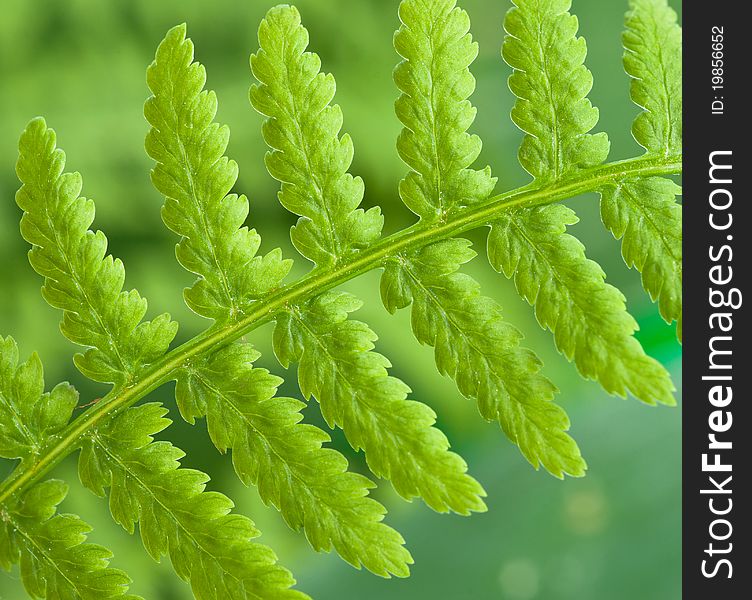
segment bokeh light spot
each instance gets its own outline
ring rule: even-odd
[[[505,600],[532,600],[538,595],[540,578],[538,567],[531,561],[527,559],[521,558],[509,561],[502,566],[499,577],[499,583]]]
[[[566,524],[574,533],[585,536],[596,535],[604,531],[608,522],[608,500],[600,487],[592,487],[578,490],[569,493],[564,500],[564,511]]]

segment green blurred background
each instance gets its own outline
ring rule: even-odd
[[[471,403],[461,398],[450,381],[437,375],[430,349],[419,346],[408,332],[408,314],[388,316],[377,300],[378,274],[368,275],[346,286],[368,301],[357,317],[369,322],[380,336],[378,348],[396,364],[392,372],[410,383],[415,396],[439,412],[439,424],[489,493],[489,512],[469,518],[434,514],[419,502],[405,503],[383,482],[374,494],[389,508],[389,522],[405,535],[416,562],[408,580],[385,580],[349,567],[334,555],[317,555],[258,499],[255,490],[242,488],[232,473],[229,460],[213,451],[202,422],[193,427],[177,421],[165,434],[189,454],[183,464],[209,471],[213,488],[227,492],[264,532],[262,538],[296,574],[300,588],[321,599],[493,599],[666,600],[680,596],[680,411],[607,397],[595,384],[583,382],[572,367],[556,353],[550,335],[539,328],[529,307],[519,300],[511,285],[479,259],[469,267],[488,293],[501,301],[508,319],[519,326],[546,363],[545,372],[556,382],[591,470],[585,479],[561,481],[531,469],[496,426],[483,423]],[[260,118],[247,103],[248,55],[256,47],[255,28],[273,1],[191,0],[3,0],[0,27],[0,249],[3,273],[0,289],[0,333],[17,337],[24,355],[36,349],[45,361],[47,384],[69,379],[82,391],[82,403],[100,395],[103,389],[84,380],[71,363],[74,347],[58,334],[58,314],[40,299],[38,278],[26,262],[26,246],[18,232],[19,211],[14,202],[16,141],[27,120],[44,114],[68,154],[68,168],[84,173],[84,194],[97,200],[97,226],[108,234],[111,251],[126,262],[129,287],[136,287],[150,300],[150,315],[167,310],[180,322],[179,342],[206,326],[182,304],[180,290],[192,280],[174,261],[174,238],[159,221],[161,199],[148,182],[151,164],[142,147],[147,128],[141,109],[147,94],[144,72],[160,39],[170,26],[185,21],[220,101],[219,119],[232,127],[229,153],[241,166],[237,188],[251,198],[250,223],[264,235],[264,252],[279,245],[292,257],[287,231],[294,220],[274,199],[278,186],[264,170]],[[393,148],[399,125],[392,108],[397,93],[390,76],[397,58],[390,41],[397,24],[397,0],[299,0],[298,5],[325,68],[338,77],[337,99],[357,149],[352,171],[366,180],[366,204],[383,206],[388,233],[412,221],[394,191],[405,170]],[[510,1],[464,0],[481,53],[473,68],[478,84],[473,100],[479,111],[474,130],[485,140],[480,162],[491,165],[504,190],[528,180],[514,158],[521,134],[507,118],[513,99],[505,84],[510,69],[500,60],[501,23]],[[626,1],[576,0],[574,8],[589,46],[588,64],[596,80],[590,99],[601,108],[600,128],[609,133],[614,160],[639,153],[628,129],[636,110],[628,98],[628,81],[621,68],[620,34]],[[630,309],[642,326],[639,336],[649,353],[665,362],[679,385],[681,348],[643,292],[637,275],[624,267],[617,244],[600,226],[595,195],[571,201],[583,221],[573,229],[627,297]],[[79,486],[72,460],[57,469],[72,485],[63,510],[82,513],[96,528],[90,539],[109,545],[116,553],[114,563],[136,578],[132,590],[150,600],[190,598],[188,587],[174,577],[166,559],[158,566],[109,517],[106,504]],[[0,576],[0,599],[24,598],[17,572]],[[273,360],[268,342],[269,328],[251,336],[264,354],[262,363],[285,376]],[[360,471],[365,465],[335,431],[334,442]],[[294,373],[288,373],[283,393],[298,396]],[[173,407],[170,386],[153,395]],[[309,422],[322,423],[314,403],[305,413]],[[481,253],[484,237],[471,236]],[[299,258],[296,273],[308,268]]]

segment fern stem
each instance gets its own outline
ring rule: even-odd
[[[372,246],[326,269],[315,269],[296,283],[281,289],[254,304],[251,310],[236,321],[213,326],[172,351],[135,376],[129,385],[114,389],[75,420],[45,448],[41,450],[35,463],[19,465],[0,487],[0,504],[38,480],[79,446],[83,437],[105,419],[130,406],[162,384],[173,378],[174,372],[205,352],[235,340],[273,318],[280,309],[301,304],[310,298],[384,264],[387,259],[409,250],[422,247],[490,223],[502,212],[511,208],[537,206],[565,200],[584,193],[591,192],[629,177],[669,176],[682,173],[682,156],[646,156],[610,163],[578,172],[576,176],[541,187],[530,185],[496,195],[483,202],[450,213],[440,221],[420,222],[381,240]]]

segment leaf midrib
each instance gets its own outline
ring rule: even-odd
[[[383,239],[369,249],[352,253],[329,270],[315,269],[298,281],[271,294],[264,300],[257,301],[243,318],[212,326],[191,340],[173,350],[151,365],[122,388],[114,389],[75,420],[53,440],[53,445],[41,453],[37,462],[27,468],[17,468],[0,486],[0,503],[36,481],[78,447],[84,434],[108,417],[118,413],[164,383],[174,379],[178,370],[189,360],[219,346],[237,339],[274,318],[280,311],[303,302],[361,274],[382,266],[387,259],[408,250],[425,246],[475,228],[487,225],[506,209],[543,205],[565,200],[627,178],[676,175],[682,173],[682,158],[681,154],[669,157],[655,156],[634,158],[610,163],[578,172],[575,176],[541,187],[532,184],[493,196],[485,202],[462,208],[450,214],[444,223],[418,223]]]

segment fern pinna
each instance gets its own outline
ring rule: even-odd
[[[279,202],[300,218],[290,232],[294,246],[313,266],[298,281],[287,278],[292,263],[279,249],[259,255],[260,234],[244,225],[249,219],[247,198],[233,194],[239,166],[225,155],[230,130],[214,121],[218,105],[183,25],[169,30],[148,70],[146,150],[155,162],[151,180],[164,197],[163,222],[178,236],[177,259],[197,280],[183,295],[190,309],[212,322],[202,334],[171,350],[178,326],[166,313],[144,322],[147,304],[136,290],[123,291],[124,265],[107,253],[105,234],[91,230],[95,204],[81,196],[82,176],[64,172],[65,156],[42,118],[31,120],[20,140],[18,203],[32,267],[44,278],[44,300],[63,311],[61,332],[86,350],[73,358],[81,374],[113,386],[107,395],[71,420],[79,395],[66,382],[45,393],[41,360],[35,355],[22,362],[14,340],[0,337],[0,456],[19,462],[0,488],[0,563],[6,569],[17,563],[28,594],[36,598],[128,598],[129,575],[110,565],[112,552],[85,540],[90,527],[77,516],[57,512],[68,486],[46,475],[65,457],[78,449],[79,480],[97,496],[108,496],[112,518],[131,534],[138,528],[145,549],[156,561],[166,555],[198,599],[305,598],[270,548],[252,540],[260,534],[224,494],[206,490],[209,475],[180,466],[183,451],[154,437],[169,426],[168,409],[155,402],[136,404],[161,384],[175,380],[177,410],[189,424],[203,418],[218,452],[230,452],[235,472],[318,550],[335,550],[344,560],[382,576],[407,576],[412,559],[401,535],[384,522],[385,508],[368,494],[375,482],[349,470],[347,458],[328,446],[329,434],[302,421],[303,400],[277,396],[282,379],[254,364],[260,355],[242,336],[264,323],[274,322],[273,347],[281,366],[296,365],[302,399],[316,398],[328,427],[340,427],[354,451],[363,450],[369,469],[407,500],[420,497],[434,511],[467,514],[485,510],[484,490],[435,424],[436,414],[391,373],[388,359],[375,351],[376,333],[353,316],[363,301],[337,287],[371,269],[382,269],[381,298],[389,312],[410,307],[414,338],[434,348],[436,365],[488,421],[496,421],[529,462],[558,477],[584,475],[586,467],[541,361],[463,267],[477,255],[463,233],[489,226],[487,255],[492,266],[512,280],[562,354],[608,392],[649,403],[674,404],[674,387],[665,369],[642,350],[623,297],[568,229],[578,218],[563,201],[585,192],[599,192],[603,224],[621,242],[624,261],[641,272],[644,287],[667,322],[681,321],[681,210],[672,176],[681,173],[681,30],[665,0],[631,0],[624,36],[624,64],[639,111],[632,132],[644,155],[608,163],[609,140],[597,127],[598,111],[587,98],[593,79],[585,64],[586,48],[568,0],[515,0],[504,21],[503,59],[514,69],[508,84],[517,98],[511,118],[524,133],[518,159],[533,180],[521,188],[498,194],[490,168],[475,167],[482,141],[468,131],[475,117],[471,65],[479,50],[469,34],[469,16],[451,0],[402,0],[394,45],[402,60],[393,73],[400,95],[394,108],[403,126],[396,149],[408,168],[398,193],[418,222],[394,235],[383,236],[380,208],[361,209],[364,181],[350,173],[354,149],[335,98],[334,76],[324,73],[294,6],[271,8],[259,27],[259,50],[251,56],[251,105],[265,117],[266,167],[281,184]]]

